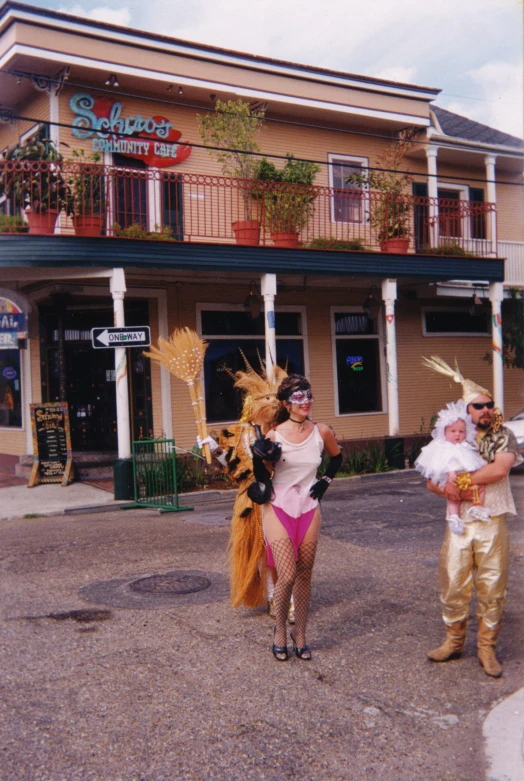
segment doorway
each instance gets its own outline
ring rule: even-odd
[[[63,297],[40,309],[40,342],[42,397],[44,401],[68,401],[73,451],[117,452],[117,429],[114,349],[93,349],[91,342],[91,327],[113,327],[113,309],[111,303],[78,303],[76,299]],[[131,439],[135,440],[153,435],[150,363],[139,348],[129,348],[127,352],[129,384]],[[126,325],[149,325],[148,302],[126,300],[125,305]]]

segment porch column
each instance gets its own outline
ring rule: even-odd
[[[399,432],[399,413],[398,380],[396,339],[395,307],[395,303],[397,296],[397,284],[395,279],[386,279],[382,281],[382,296],[385,306],[386,332],[386,357],[387,379],[388,416],[389,422],[389,436],[398,436]]]
[[[504,385],[503,370],[504,368],[501,305],[504,297],[503,286],[502,282],[490,283],[489,290],[489,298],[491,303],[492,313],[492,343],[493,375],[493,397],[497,406],[504,412]]]
[[[126,349],[118,346],[115,350],[115,368],[118,450],[118,459],[131,459],[131,448],[127,362]],[[114,316],[114,327],[125,327],[124,300],[126,289],[124,270],[116,267],[110,280],[110,290],[113,298]]]
[[[261,291],[264,301],[265,339],[265,352],[266,370],[268,378],[271,378],[273,367],[276,362],[276,342],[275,319],[275,313],[274,304],[277,286],[275,274],[263,274],[261,277]]]
[[[487,187],[487,201],[496,204],[496,186],[495,182],[496,174],[496,156],[492,155],[486,155],[484,159],[485,160]],[[491,254],[497,257],[497,216],[496,211],[489,212],[489,237],[491,241]]]
[[[426,146],[426,151],[428,174],[428,195],[430,199],[438,199],[437,162],[438,147],[434,146]],[[439,225],[438,218],[439,214],[438,205],[435,201],[430,203],[428,212],[430,221],[429,228],[429,236],[430,246],[436,248],[439,244]]]

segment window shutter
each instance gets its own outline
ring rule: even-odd
[[[427,221],[429,212],[427,204],[421,204],[415,203],[414,208],[414,217],[415,243],[416,251],[420,251],[429,244],[429,235]],[[413,196],[427,198],[428,194],[428,185],[424,182],[414,182],[412,185]]]
[[[485,213],[473,213],[470,218],[471,224],[471,237],[474,239],[486,239],[486,217]],[[474,203],[484,203],[484,190],[481,188],[469,187],[469,200]]]

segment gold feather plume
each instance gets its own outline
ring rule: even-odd
[[[429,359],[422,356],[422,362],[425,367],[431,369],[436,372],[453,379],[457,383],[461,383],[465,381],[458,367],[457,362],[455,358],[455,370],[451,367],[443,360],[437,356],[432,356]]]
[[[189,388],[199,436],[203,439],[207,437],[207,428],[204,403],[200,379],[201,369],[208,343],[201,339],[195,331],[186,327],[180,329],[176,329],[166,341],[163,337],[158,337],[158,349],[152,345],[149,352],[144,352],[145,356],[158,363],[176,377],[187,383]],[[207,463],[211,463],[212,459],[209,447],[206,443],[203,448]]]

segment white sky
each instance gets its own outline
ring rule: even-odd
[[[523,73],[522,52],[523,30],[523,0],[326,0],[322,4],[315,0],[139,0],[84,0],[68,3],[63,0],[28,0],[31,4],[169,36],[304,64],[319,66],[356,74],[380,77],[443,89],[437,105],[517,136],[523,135]]]

